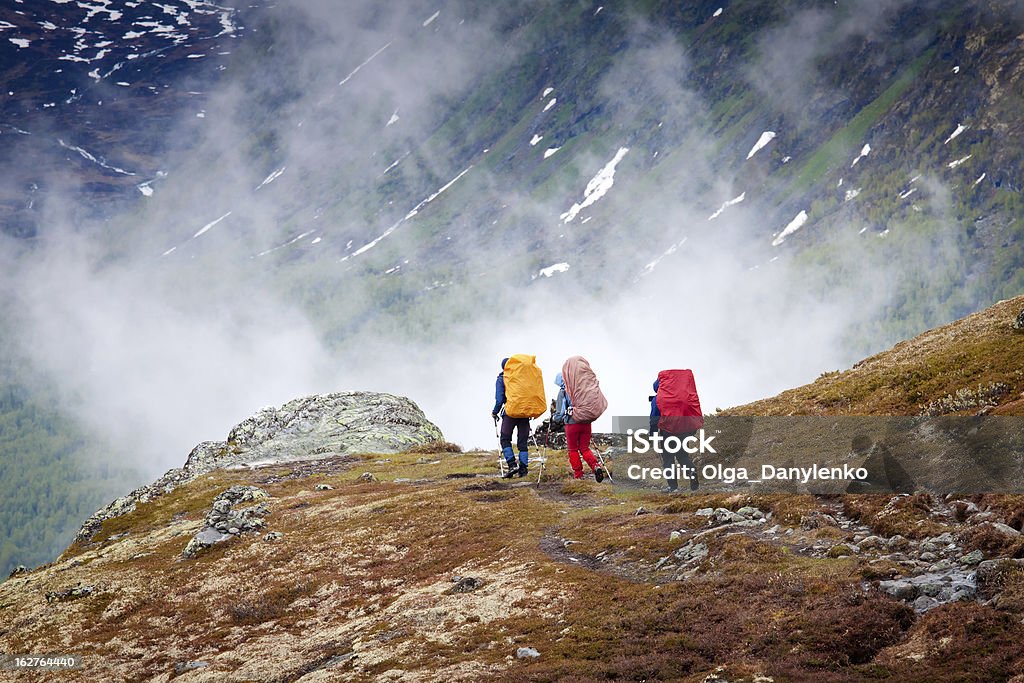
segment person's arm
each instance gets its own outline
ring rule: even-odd
[[[495,403],[491,414],[497,416],[505,402],[505,389],[503,377],[503,374],[499,374],[496,380],[495,389]]]

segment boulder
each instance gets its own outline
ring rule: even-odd
[[[182,467],[170,470],[154,483],[139,488],[100,509],[84,523],[75,540],[87,541],[98,531],[104,521],[133,511],[138,503],[146,502],[215,469],[315,460],[349,454],[370,453],[389,454],[444,439],[440,429],[428,420],[416,404],[408,398],[381,393],[365,392],[343,392],[296,399],[278,408],[265,408],[234,427],[224,442],[202,442],[191,451]]]

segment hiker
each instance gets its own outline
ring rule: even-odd
[[[555,420],[561,413],[564,418],[568,456],[574,479],[583,479],[583,471],[581,456],[593,472],[595,479],[598,483],[603,481],[605,473],[590,448],[592,432],[592,423],[607,409],[607,401],[602,392],[595,374],[587,360],[581,356],[573,356],[566,360],[560,373],[556,376],[556,383],[560,388],[556,404]]]
[[[660,372],[653,384],[655,395],[649,397],[651,408],[649,428],[652,434],[658,431],[663,437],[676,436],[681,441],[687,437],[695,435],[704,424],[692,370],[666,370]],[[690,474],[689,483],[690,490],[698,490],[699,482],[696,467],[685,450],[681,449],[674,453],[661,451],[662,464],[665,469],[672,468],[675,463],[687,468]],[[678,483],[675,477],[668,477],[666,481],[665,491],[670,492],[677,492]]]
[[[518,354],[501,360],[502,372],[497,375],[495,386],[495,403],[491,414],[494,421],[501,419],[500,442],[507,469],[504,478],[510,478],[514,476],[525,477],[528,473],[528,443],[530,428],[530,420],[544,413],[546,407],[541,370],[537,367],[534,356]],[[518,448],[518,461],[512,447],[512,430],[516,431],[516,444]]]

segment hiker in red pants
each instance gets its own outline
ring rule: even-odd
[[[561,388],[556,403],[565,414],[565,428],[569,461],[575,479],[583,479],[582,458],[592,470],[597,482],[603,481],[605,474],[590,448],[591,432],[591,424],[607,409],[607,401],[601,391],[595,374],[586,359],[580,356],[572,356],[563,363],[562,373],[555,379]]]

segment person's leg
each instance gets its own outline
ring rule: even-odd
[[[569,462],[575,479],[581,479],[583,476],[582,464],[580,460],[579,446],[582,424],[569,423],[565,425],[565,429]]]
[[[528,471],[528,461],[529,457],[528,450],[528,442],[530,430],[529,418],[518,418],[517,433],[517,444],[519,452],[519,477],[525,477]]]
[[[502,449],[502,453],[511,472],[515,468],[515,455],[512,448],[512,434],[515,420],[504,414],[502,417],[500,432],[500,442]]]
[[[689,455],[685,450],[680,450],[678,455],[681,463],[684,467],[688,468],[689,480],[689,486],[690,490],[697,490],[699,486],[699,481],[696,467]],[[682,439],[696,435],[696,430],[683,435]]]
[[[598,464],[595,456],[590,448],[590,443],[592,435],[592,427],[591,423],[579,424],[580,429],[579,436],[579,449],[583,459],[591,469],[592,471],[596,470]]]

